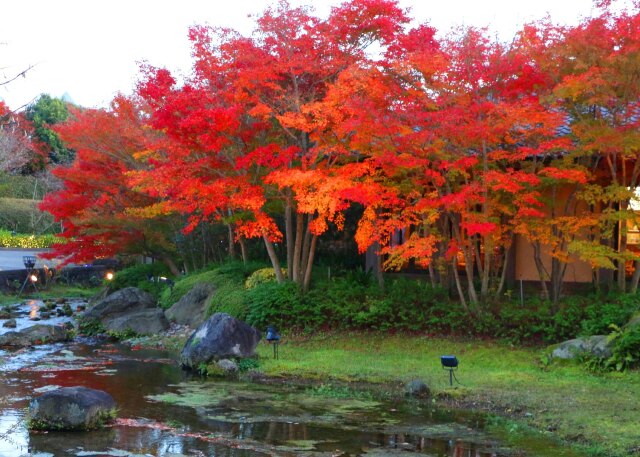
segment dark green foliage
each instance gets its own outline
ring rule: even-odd
[[[263,329],[270,325],[275,325],[281,328],[303,328],[309,326],[316,328],[322,321],[322,316],[317,308],[312,309],[305,304],[299,288],[294,282],[286,282],[282,283],[266,282],[247,291],[246,296],[246,301],[248,309],[247,322],[258,328]]]
[[[166,282],[159,282],[155,279],[162,276],[171,276],[168,267],[162,263],[153,263],[151,264],[137,264],[119,271],[115,274],[113,279],[109,284],[110,289],[117,290],[129,287],[136,287],[146,291],[158,298],[165,289],[169,289]],[[154,278],[153,282],[150,278]]]
[[[610,325],[623,326],[635,312],[640,311],[640,297],[635,294],[612,294],[601,300],[595,299],[586,309],[586,317],[582,324],[582,333],[585,335],[606,334],[610,332]]]
[[[79,333],[85,336],[94,336],[105,333],[105,329],[102,323],[97,319],[80,319],[78,322],[78,329]]]
[[[211,265],[205,270],[194,273],[176,280],[175,286],[162,292],[159,299],[159,305],[166,310],[175,303],[198,283],[210,283],[216,286],[217,291],[213,298],[209,308],[210,313],[219,312],[228,312],[233,315],[239,317],[246,313],[239,297],[244,292],[244,281],[254,271],[265,266],[264,264],[250,263],[246,266],[241,262],[231,262],[220,265]],[[229,297],[229,302],[222,302],[225,296]]]
[[[424,282],[401,279],[388,282],[385,291],[365,280],[354,281],[347,278],[337,278],[318,285],[304,296],[295,284],[288,282],[281,284],[271,282],[258,285],[246,292],[246,301],[249,312],[247,316],[248,322],[260,328],[273,325],[288,329],[302,329],[309,331],[321,328],[350,329],[406,330],[413,331],[427,329],[433,311],[440,313],[438,303],[450,303],[441,291],[432,288]]]
[[[239,359],[237,360],[237,364],[239,372],[246,372],[250,370],[255,370],[259,368],[260,367],[260,363],[258,359],[256,358],[242,358],[244,359]]]
[[[604,364],[605,369],[619,371],[624,371],[628,369],[640,367],[640,324],[629,328],[621,328],[616,326],[612,326],[614,332],[609,336],[613,344],[613,354]]]
[[[33,123],[36,135],[41,142],[47,146],[49,157],[54,164],[59,164],[70,163],[73,159],[73,151],[67,148],[59,137],[57,133],[50,129],[50,126],[63,122],[68,118],[69,114],[66,103],[59,99],[53,98],[47,94],[42,94],[35,103],[29,105],[25,111],[25,116]]]
[[[216,290],[211,299],[207,314],[211,315],[218,312],[226,313],[245,321],[248,311],[245,301],[245,290],[240,281],[228,280],[230,281],[219,281]]]

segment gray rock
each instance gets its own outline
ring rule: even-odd
[[[221,369],[224,373],[229,375],[234,374],[236,374],[239,370],[237,363],[232,360],[228,359],[221,359],[216,362],[217,367]]]
[[[45,344],[69,340],[68,332],[64,327],[56,325],[46,325],[38,324],[18,331],[10,331],[0,336],[0,346],[25,347],[40,344]]]
[[[61,388],[47,392],[31,401],[29,408],[29,428],[43,430],[86,430],[98,428],[116,417],[116,403],[110,395],[103,391],[77,386]]]
[[[134,287],[129,287],[114,292],[98,302],[94,306],[83,313],[82,317],[89,320],[96,319],[101,320],[128,312],[138,311],[144,309],[156,308],[156,300],[152,295],[144,291]]]
[[[181,365],[186,368],[197,368],[200,363],[208,363],[215,360],[238,357],[242,358],[253,356],[261,335],[258,330],[239,320],[225,313],[216,313],[196,329],[187,341],[181,353]]]
[[[165,314],[168,319],[181,325],[188,325],[193,328],[197,327],[205,321],[207,308],[210,298],[215,291],[215,286],[208,283],[198,283],[177,302],[167,309]]]
[[[0,310],[0,319],[7,319],[11,318],[10,310],[5,308],[1,309]]]
[[[10,319],[3,323],[3,327],[8,328],[16,328],[17,324],[15,319]]]
[[[421,380],[417,379],[409,382],[405,385],[405,395],[418,398],[424,398],[429,397],[431,393],[429,388],[426,383]]]
[[[568,359],[572,359],[581,354],[590,354],[597,357],[606,358],[611,357],[612,353],[612,349],[608,341],[608,337],[605,335],[596,335],[594,336],[586,337],[569,340],[552,347],[551,358]]]
[[[103,324],[107,330],[119,332],[121,331],[132,330],[137,334],[144,335],[156,334],[169,328],[169,323],[166,318],[163,311],[158,308],[153,309],[145,309],[123,314],[109,318],[103,320]]]

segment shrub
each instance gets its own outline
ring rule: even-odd
[[[241,282],[233,281],[228,281],[219,286],[213,295],[209,304],[208,311],[208,316],[218,312],[222,312],[227,313],[241,320],[246,320],[248,309],[245,302],[245,290]]]
[[[640,325],[636,325],[628,328],[620,328],[616,326],[612,326],[614,330],[609,339],[613,342],[613,354],[606,362],[606,367],[618,371],[622,371],[640,366]]]
[[[230,262],[222,265],[211,265],[208,270],[203,271],[190,274],[177,280],[173,288],[164,290],[160,296],[159,301],[160,306],[165,309],[169,308],[193,288],[196,283],[209,283],[215,285],[217,290],[209,307],[209,312],[228,312],[233,315],[237,312],[239,316],[247,313],[239,304],[237,295],[232,289],[243,289],[245,278],[258,268],[263,266],[263,264],[251,263],[245,266],[242,262]],[[222,299],[216,298],[218,295],[223,296],[227,293],[233,296],[229,304],[222,303]],[[229,290],[224,286],[229,285]]]
[[[620,327],[624,325],[635,312],[640,311],[640,298],[635,294],[611,294],[602,300],[596,298],[591,304],[587,306],[585,311],[586,317],[581,326],[583,335],[608,334],[612,325]]]
[[[246,302],[248,310],[247,317],[247,322],[255,327],[263,329],[270,325],[274,325],[280,328],[303,328],[318,325],[322,320],[322,316],[316,316],[317,310],[304,305],[303,297],[298,286],[294,283],[288,281],[283,283],[267,282],[248,290],[246,294]]]
[[[117,290],[129,287],[137,287],[150,293],[158,298],[164,289],[169,287],[163,282],[153,282],[148,279],[151,277],[156,278],[160,276],[166,276],[170,275],[168,267],[162,263],[153,263],[151,264],[139,264],[128,267],[115,273],[114,277],[108,286],[113,290]]]
[[[275,270],[271,267],[266,268],[262,268],[255,271],[246,279],[245,284],[245,289],[250,289],[267,282],[272,282],[276,281],[276,277]],[[283,274],[286,275],[287,274],[287,270],[283,268]]]

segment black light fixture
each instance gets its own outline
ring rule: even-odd
[[[453,385],[453,379],[454,375],[453,372],[458,369],[459,361],[455,355],[443,355],[441,358],[442,369],[449,370],[450,387]]]
[[[33,269],[36,263],[36,257],[34,256],[23,256],[23,263],[25,267],[29,271]]]
[[[28,283],[30,283],[37,292],[38,290],[36,283],[38,280],[38,273],[34,273],[34,269],[36,262],[36,256],[23,256],[23,263],[27,271],[26,277],[18,293],[18,297],[19,297]]]
[[[266,339],[268,343],[273,344],[274,359],[278,359],[278,345],[281,338],[280,334],[278,332],[277,328],[273,326],[267,326]]]

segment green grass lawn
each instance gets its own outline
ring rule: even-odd
[[[276,376],[297,376],[321,379],[333,379],[350,382],[397,383],[419,378],[425,381],[437,395],[446,396],[449,392],[454,396],[463,393],[465,403],[477,403],[485,408],[501,411],[537,429],[568,440],[595,455],[629,456],[640,452],[640,372],[594,374],[577,365],[557,362],[547,366],[541,362],[542,349],[519,348],[483,341],[457,341],[405,335],[389,336],[371,333],[315,336],[307,339],[285,339],[280,346],[280,359],[272,360],[272,348],[265,344],[258,346],[262,360],[261,367],[266,374]],[[462,386],[457,392],[450,390],[448,373],[441,368],[439,356],[453,353],[460,359],[460,367],[456,374]]]

